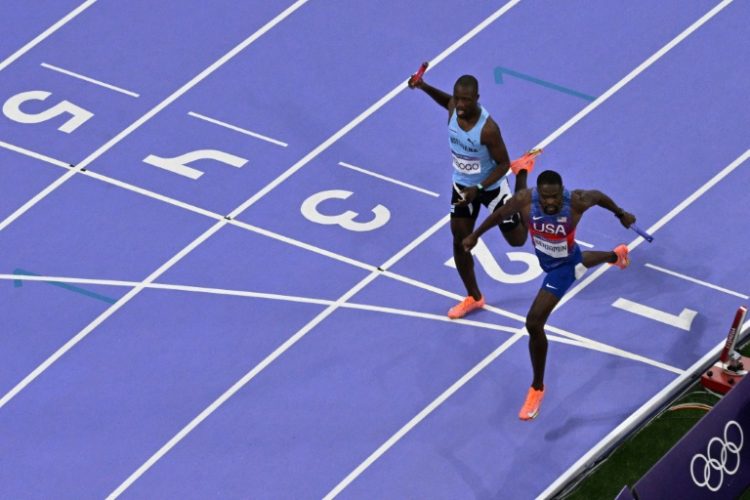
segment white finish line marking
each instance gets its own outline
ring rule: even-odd
[[[397,180],[359,167],[343,162],[339,162],[338,164],[343,167],[368,175],[392,183],[435,197],[439,197],[439,194],[420,187]]]
[[[282,147],[288,147],[287,143],[278,140],[228,123],[191,111],[187,115],[219,126],[259,139]]]
[[[646,263],[645,267],[691,282],[731,295],[738,297],[744,300],[750,299],[750,296],[721,287],[674,271],[669,270],[665,268],[648,263]]]
[[[124,94],[136,98],[140,97],[139,94],[123,88],[98,80],[92,78],[66,69],[43,62],[42,61],[41,66],[47,69],[78,79]]]

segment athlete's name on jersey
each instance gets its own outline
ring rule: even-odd
[[[450,137],[450,139],[451,143],[460,147],[464,150],[468,152],[478,153],[479,149],[471,147],[468,146],[455,137]]]
[[[536,250],[553,258],[564,258],[568,256],[568,249],[567,240],[562,240],[558,242],[550,242],[538,237],[533,237],[533,244]]]
[[[541,223],[532,221],[532,226],[535,231],[547,234],[557,235],[561,235],[566,236],[565,226],[552,223]]]

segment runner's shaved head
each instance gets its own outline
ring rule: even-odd
[[[463,75],[458,78],[454,86],[455,87],[459,86],[473,89],[474,91],[478,93],[478,80],[474,76],[470,75]]]
[[[548,185],[558,185],[562,186],[562,179],[559,173],[551,170],[546,170],[539,175],[537,179],[537,186]]]

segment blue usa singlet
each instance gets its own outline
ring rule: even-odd
[[[530,212],[529,231],[536,254],[543,270],[547,272],[569,262],[574,254],[580,251],[575,240],[575,231],[571,214],[570,194],[568,190],[563,190],[563,201],[561,209],[557,214],[551,215],[545,214],[539,202],[539,195],[537,189],[532,188],[532,200]]]
[[[491,158],[488,148],[481,144],[481,132],[489,116],[489,112],[485,108],[480,106],[481,114],[476,124],[467,132],[460,128],[457,119],[457,114],[454,109],[449,121],[449,139],[454,169],[452,179],[456,184],[467,186],[474,186],[486,178],[496,165],[495,161]],[[484,190],[497,189],[502,179],[490,186],[484,186]]]

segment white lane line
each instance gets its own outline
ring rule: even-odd
[[[270,143],[283,147],[288,147],[287,143],[272,138],[222,121],[191,111],[187,115],[219,126],[220,126]]]
[[[351,302],[341,305],[345,308],[403,316],[461,325],[515,334],[519,332],[519,327],[511,327],[473,320],[462,319],[464,318],[454,320],[449,318],[443,314],[427,313],[416,311],[388,307],[363,304]],[[554,341],[566,343],[571,340],[561,337],[552,336]]]
[[[57,159],[23,148],[0,140],[0,147],[4,148],[22,155],[30,157],[53,165],[67,169],[73,166],[72,165]]]
[[[394,98],[407,87],[406,79],[342,128],[327,139],[284,172],[260,190],[229,215],[233,218],[254,204],[319,155]],[[491,15],[432,60],[427,71],[432,69],[444,59],[457,50],[515,5],[521,0],[511,0]]]
[[[657,231],[664,225],[669,222],[711,188],[731,173],[750,158],[750,148],[741,155],[697,190],[648,229],[647,232],[652,233]]]
[[[339,162],[338,165],[370,176],[408,188],[434,197],[439,197],[439,194],[417,186],[400,181],[396,179],[379,174],[345,162]]]
[[[54,191],[76,173],[76,170],[69,168],[67,172],[59,177],[16,210],[0,222],[0,231],[4,230],[4,229],[48,195]]]
[[[66,69],[43,62],[42,61],[41,66],[47,69],[99,86],[136,98],[140,97],[139,94],[123,88],[98,80],[92,78]]]
[[[76,169],[71,170],[52,183],[0,223],[0,231],[17,219],[42,199],[51,193],[73,176],[79,172],[160,112],[176,100],[201,82],[255,41],[293,13],[310,0],[298,0],[279,14],[192,79],[125,129],[123,130],[76,165]]]
[[[106,498],[113,499],[119,496],[142,475],[147,471],[196,427],[238,391],[248,383],[259,373],[295,344],[315,327],[381,274],[380,270],[375,270],[368,275],[289,338],[275,350],[234,384],[175,435],[135,471]],[[421,242],[443,226],[442,220],[428,229],[391,258],[388,262],[394,263],[405,255],[416,246],[414,242]]]
[[[576,239],[575,241],[580,245],[587,248],[594,248],[594,245],[583,241],[581,240]]]
[[[325,496],[323,500],[329,500],[334,498],[340,493],[363,472],[402,438],[441,405],[504,352],[524,336],[520,331],[510,338],[482,360],[424,408],[353,470]]]
[[[103,87],[106,89],[113,90],[122,94],[128,95],[131,97],[140,97],[140,95],[130,90],[95,79],[69,70],[64,68],[43,62],[41,66],[51,71],[55,71],[74,78]]]
[[[650,234],[654,234],[662,227],[669,222],[711,188],[750,158],[750,148],[718,173],[679,204],[667,214],[660,219],[647,230]],[[566,303],[576,295],[591,282],[596,279],[613,266],[602,265],[591,272],[561,298],[555,309],[556,310]],[[638,246],[646,241],[639,236],[631,242],[628,246],[631,251]]]
[[[377,266],[365,263],[340,254],[335,253],[330,251],[268,230],[237,220],[231,220],[230,224],[237,227],[259,234],[320,255],[369,271],[375,270]]]
[[[32,49],[62,27],[80,14],[95,3],[98,0],[87,0],[36,37],[0,63],[0,71],[4,70],[8,66]]]
[[[537,145],[535,148],[545,148],[562,134],[600,105],[677,45],[730,4],[734,0],[724,0],[687,28],[609,89],[604,93],[593,101],[559,128]]]
[[[86,170],[80,174],[103,182],[168,204],[208,217],[215,220],[220,220],[224,218],[221,215],[199,207],[181,201],[137,186],[92,171]]]
[[[645,267],[694,283],[712,289],[746,300],[750,299],[750,296],[724,288],[689,276],[681,273],[648,263],[646,263]]]

